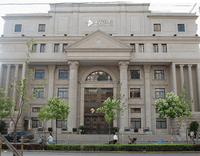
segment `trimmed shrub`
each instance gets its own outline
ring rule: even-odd
[[[81,145],[73,145],[59,144],[47,144],[46,147],[47,150],[61,150],[61,151],[65,150],[74,151],[80,151],[81,149]]]

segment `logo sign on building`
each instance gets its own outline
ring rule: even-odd
[[[97,20],[93,21],[89,19],[87,22],[88,27],[95,26],[95,27],[102,26],[110,27],[113,26],[113,20]]]

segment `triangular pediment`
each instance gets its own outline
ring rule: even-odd
[[[122,50],[122,49],[126,51],[126,50],[131,51],[132,49],[132,47],[123,43],[122,42],[107,34],[99,30],[97,31],[96,31],[91,34],[90,34],[82,39],[66,47],[66,51],[68,51],[72,50],[72,51],[80,49],[85,50],[83,49],[91,50],[89,49],[101,50],[105,49],[109,50],[116,49]]]

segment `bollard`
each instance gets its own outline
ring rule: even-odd
[[[0,138],[0,156],[1,156],[2,144],[2,140]]]
[[[24,147],[23,143],[24,145],[23,135],[21,138],[21,155],[23,156],[23,145]]]

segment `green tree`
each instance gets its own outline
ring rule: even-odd
[[[51,97],[51,98],[47,100],[47,102],[43,107],[42,109],[41,107],[38,117],[40,121],[42,121],[46,120],[47,121],[51,119],[62,119],[60,120],[65,121],[68,117],[70,112],[69,108],[70,110],[70,105],[64,102],[64,100],[62,101],[60,101],[60,97]],[[56,145],[57,143],[57,125],[56,127]]]
[[[190,109],[191,99],[190,102],[186,101],[185,86],[181,94],[180,98],[172,92],[168,93],[167,94],[165,99],[160,99],[155,102],[155,106],[157,107],[159,114],[158,116],[161,120],[164,117],[168,117],[170,119],[171,137],[171,142],[173,145],[172,138],[173,140],[172,133],[172,123],[175,118],[178,117],[180,118],[182,122],[187,119],[191,118],[191,113]]]
[[[103,104],[104,106],[97,109],[97,111],[98,111],[102,113],[104,112],[105,114],[104,119],[105,117],[107,124],[108,122],[109,128],[109,138],[110,136],[110,124],[112,120],[116,120],[116,118],[118,122],[118,126],[120,125],[119,120],[119,119],[116,113],[117,111],[123,113],[126,108],[127,110],[127,106],[125,104],[126,100],[125,98],[124,103],[121,103],[122,99],[123,101],[124,95],[119,94],[115,94],[117,95],[112,98],[114,99],[112,99],[109,97],[105,100]],[[123,84],[120,84],[119,91],[121,90],[121,85]],[[118,129],[119,131],[119,126]],[[118,136],[119,138],[119,135]]]
[[[14,135],[13,142],[16,143],[17,139],[16,130],[17,132],[17,127],[19,120],[21,117],[23,113],[23,111],[26,111],[25,105],[27,105],[30,100],[31,99],[35,99],[34,94],[35,93],[28,95],[27,88],[27,82],[28,78],[26,77],[26,73],[24,73],[25,77],[20,80],[16,78],[14,78],[14,83],[10,83],[9,88],[12,89],[16,89],[17,97],[18,98],[10,97],[9,97],[7,92],[3,90],[3,88],[0,89],[1,91],[2,96],[0,101],[1,109],[1,110],[5,111],[4,114],[3,116],[2,114],[2,118],[4,118],[7,116],[10,118],[14,125]],[[34,43],[35,43],[32,38],[31,40],[26,43],[28,49],[26,53],[27,58],[26,63],[27,66],[30,62],[29,63],[30,54],[33,54],[34,52],[31,48]],[[29,73],[29,74],[33,74],[33,72],[30,68]],[[18,105],[18,109],[14,106]]]

